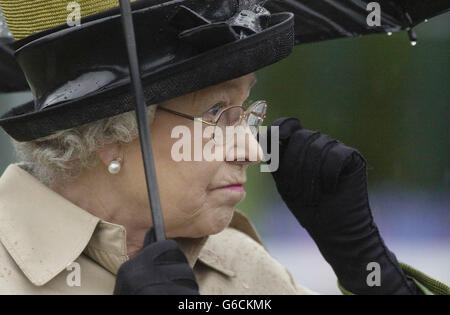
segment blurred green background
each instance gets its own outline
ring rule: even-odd
[[[344,39],[297,46],[290,57],[257,73],[258,83],[253,90],[252,97],[266,99],[269,103],[268,124],[283,116],[293,116],[299,118],[305,128],[317,130],[360,150],[368,161],[369,186],[374,187],[388,182],[412,188],[439,190],[448,190],[450,178],[450,151],[449,128],[450,106],[450,21],[448,13],[415,28],[420,42],[414,47],[410,45],[406,33],[396,33],[391,36],[375,35],[352,39]],[[244,209],[254,209],[256,204],[264,204],[271,194],[260,194],[272,185],[270,174],[261,174],[258,167],[253,167],[251,171],[248,198],[240,205]]]
[[[450,19],[448,13],[415,28],[420,42],[415,47],[411,47],[406,33],[388,35],[374,35],[361,38],[335,40],[326,42],[297,46],[290,57],[257,72],[258,82],[251,95],[251,99],[265,99],[269,102],[268,125],[278,117],[287,116],[298,117],[306,128],[320,131],[360,150],[368,162],[369,185],[372,209],[385,241],[401,260],[413,265],[445,282],[450,283],[450,188],[450,154],[449,131],[450,103]],[[298,282],[321,293],[338,293],[335,277],[313,243],[286,208],[278,195],[270,173],[259,173],[259,166],[252,166],[248,172],[247,197],[239,206],[253,221],[272,255],[290,270]],[[6,134],[0,129],[0,174],[14,159],[13,150]],[[31,98],[30,93],[0,94],[0,113]]]

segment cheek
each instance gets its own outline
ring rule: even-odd
[[[175,211],[180,215],[188,217],[192,215],[207,202],[208,197],[207,192],[208,188],[224,162],[190,161],[175,161],[172,157],[172,146],[179,139],[172,139],[170,135],[173,126],[168,123],[161,125],[155,123],[152,127],[152,140],[154,144],[154,153],[161,198],[161,203],[166,211]]]
[[[177,162],[172,159],[171,154],[171,142],[167,141],[160,150],[158,147],[157,160],[158,164],[157,169],[157,173],[160,190],[161,202],[165,212],[173,219],[177,221],[192,218],[196,216],[207,207],[209,197],[208,190],[215,178],[223,162],[210,162],[202,161],[198,162],[192,161],[183,161]]]
[[[178,212],[182,213],[183,216],[190,217],[196,214],[210,199],[210,195],[208,190],[218,171],[219,167],[217,163],[209,162],[175,162],[171,160],[171,162],[166,162],[163,168],[165,171],[164,179],[165,185],[164,192],[167,197],[167,201],[172,207],[176,207]]]
[[[175,162],[171,155],[172,146],[177,140],[170,137],[171,128],[167,125],[161,126],[155,125],[152,131],[152,140],[154,144],[154,152],[162,207],[164,212],[164,219],[168,229],[189,231],[187,235],[179,235],[187,237],[198,237],[220,232],[229,224],[236,204],[240,200],[234,200],[218,192],[208,191],[219,180],[226,168],[226,162],[188,161]],[[184,229],[185,225],[189,225],[189,229]]]

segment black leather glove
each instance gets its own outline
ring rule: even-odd
[[[138,255],[122,264],[118,272],[114,291],[114,295],[199,295],[199,291],[195,276],[184,254],[174,240],[167,240],[154,242],[153,231],[152,229],[147,232],[144,242],[144,247]]]
[[[294,118],[280,118],[271,126],[279,126],[280,142],[280,164],[278,170],[272,173],[279,193],[300,224],[306,229],[315,242],[324,257],[332,267],[341,285],[347,290],[355,294],[422,294],[414,282],[406,277],[392,252],[386,247],[373,220],[369,204],[366,177],[366,163],[362,155],[356,150],[318,132],[303,129],[299,121]],[[366,279],[372,270],[367,267],[372,261],[380,265],[381,286],[369,286]]]

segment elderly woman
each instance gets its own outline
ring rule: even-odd
[[[134,257],[141,251],[145,234],[152,226],[135,114],[130,112],[63,131],[30,142],[14,143],[23,162],[9,167],[3,176],[0,185],[2,205],[9,205],[2,214],[1,229],[6,249],[2,246],[1,265],[8,266],[8,278],[0,282],[2,292],[21,293],[111,293],[115,282],[115,275],[123,262]],[[170,155],[176,139],[171,138],[171,129],[182,124],[193,130],[194,122],[160,109],[164,108],[198,117],[216,110],[217,104],[241,104],[245,102],[255,81],[255,75],[251,74],[161,103],[156,111],[150,106],[148,114],[155,155],[166,234],[168,238],[178,240],[194,271],[202,293],[310,293],[306,289],[296,286],[288,272],[267,253],[253,228],[245,216],[234,211],[236,206],[245,196],[246,169],[250,165],[248,149],[237,148],[236,152],[243,155],[243,161],[238,161],[239,156],[221,161],[175,162]],[[70,287],[65,283],[69,272],[64,269],[73,261],[80,263],[81,287]],[[10,255],[17,260],[17,264],[12,262]],[[257,142],[253,135],[249,141]],[[121,169],[113,168],[116,162]],[[247,143],[247,148],[256,146]]]
[[[82,2],[88,13],[101,12],[83,19],[79,29],[61,26],[61,12],[47,26],[35,25],[42,33],[31,32],[15,19],[14,2],[0,0],[13,34],[23,38],[18,44],[16,55],[34,93],[35,100],[4,115],[0,123],[12,137],[21,162],[9,166],[0,179],[0,293],[45,294],[312,294],[309,290],[295,283],[289,272],[267,252],[251,223],[235,206],[244,198],[247,166],[261,161],[261,149],[253,130],[262,124],[267,104],[263,101],[248,104],[247,100],[256,80],[253,72],[286,56],[292,47],[292,15],[287,13],[271,14],[255,1],[227,2],[212,0],[207,5],[192,1],[137,1],[134,13],[146,94],[148,117],[167,241],[154,240],[138,129],[129,90],[123,80],[129,78],[122,40],[112,41],[120,24],[117,12],[108,1]],[[301,225],[305,227],[335,271],[344,292],[380,294],[418,294],[443,292],[448,288],[399,263],[384,244],[372,219],[366,191],[365,162],[359,152],[321,134],[303,129],[299,120],[284,117],[274,123],[275,129],[268,134],[271,141],[279,135],[281,142],[272,152],[280,151],[280,166],[273,174],[279,193]],[[174,129],[182,126],[194,135],[189,141],[194,149],[202,150],[211,143],[211,138],[195,138],[195,129],[199,121],[204,128],[213,125],[214,150],[222,149],[221,159],[185,161],[174,158]],[[247,141],[222,141],[218,138],[228,127],[235,128]],[[374,263],[383,272],[369,281],[367,267]],[[35,16],[45,17],[47,13],[34,6]],[[270,23],[262,25],[267,16],[271,16]],[[253,28],[245,23],[250,15]]]

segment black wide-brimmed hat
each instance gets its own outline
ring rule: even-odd
[[[141,0],[132,3],[133,17],[142,79],[146,104],[154,104],[247,74],[272,64],[288,56],[296,44],[342,37],[351,37],[365,34],[393,32],[411,28],[425,19],[447,10],[449,6],[447,0],[437,0],[424,6],[422,1],[379,1],[383,6],[381,26],[368,26],[366,19],[368,14],[366,7],[368,1],[264,0]],[[34,97],[33,101],[12,109],[0,118],[0,126],[17,141],[28,141],[47,136],[57,131],[75,127],[104,118],[120,114],[134,109],[134,97],[131,91],[126,47],[118,7],[82,18],[79,26],[71,27],[65,24],[35,33],[14,42],[9,47],[15,50],[15,57],[25,75]]]
[[[290,54],[294,43],[293,13],[271,14],[262,7],[255,5],[247,8],[238,6],[238,1],[209,1],[187,0],[166,2],[158,5],[144,6],[150,1],[138,1],[134,7],[133,16],[143,85],[147,104],[154,104],[247,74],[278,61]],[[134,109],[134,100],[131,92],[127,53],[123,35],[120,15],[115,9],[81,20],[80,26],[74,27],[61,26],[32,36],[16,43],[16,58],[26,77],[34,97],[33,101],[13,109],[2,117],[0,124],[17,141],[27,141],[46,136],[57,131],[74,127],[100,119],[120,114]]]

